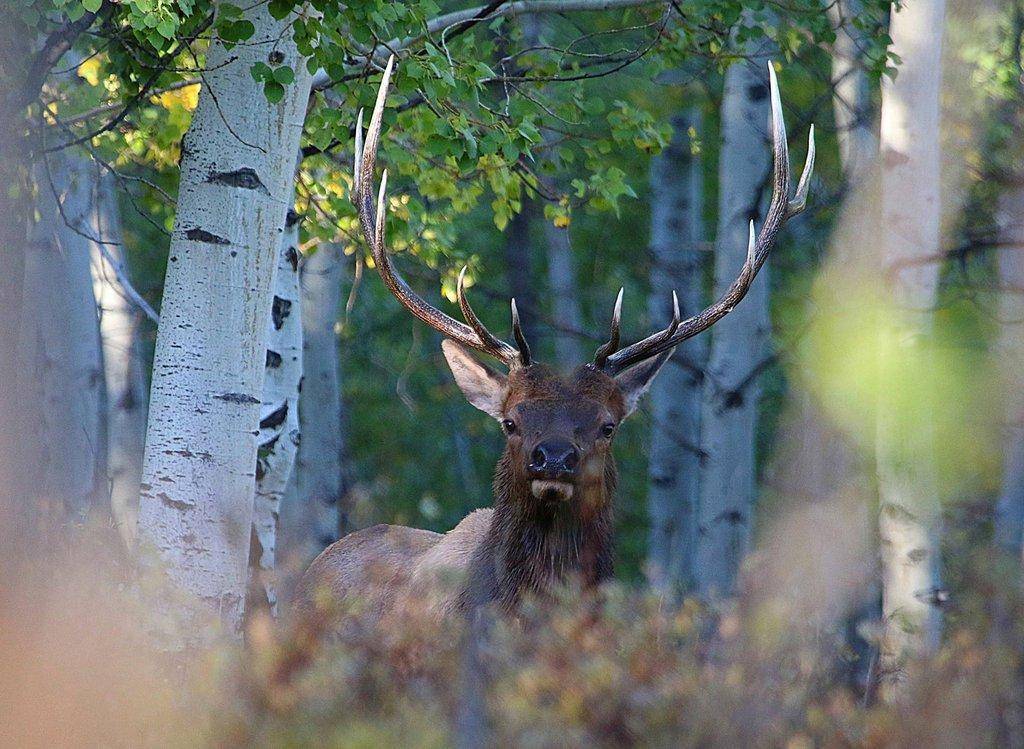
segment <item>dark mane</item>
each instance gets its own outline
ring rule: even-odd
[[[461,598],[460,607],[465,610],[494,601],[506,612],[514,611],[524,593],[542,593],[571,576],[577,576],[586,586],[595,586],[612,576],[614,563],[614,520],[613,501],[617,483],[617,470],[613,459],[606,460],[603,480],[586,486],[582,497],[573,502],[540,502],[530,494],[529,482],[506,449],[496,468],[494,479],[495,506],[489,531],[474,555],[468,584]]]

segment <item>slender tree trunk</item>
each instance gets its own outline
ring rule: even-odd
[[[93,289],[98,307],[106,390],[106,415],[108,442],[107,467],[112,515],[120,535],[130,549],[134,547],[137,534],[138,502],[146,424],[146,407],[147,393],[143,355],[138,337],[142,319],[140,311],[133,306],[121,279],[127,272],[114,175],[105,172],[99,180],[95,207],[97,240],[104,242],[102,248],[95,242],[92,248]]]
[[[700,335],[678,347],[673,359],[652,386],[650,400],[652,417],[648,497],[650,528],[648,547],[648,575],[654,587],[671,592],[685,590],[692,584],[692,564],[696,539],[696,510],[699,499],[701,374],[707,355],[706,339]],[[683,318],[700,312],[704,299],[703,269],[705,254],[700,245],[703,238],[703,183],[700,158],[693,151],[690,130],[701,131],[701,109],[694,107],[680,111],[672,120],[674,135],[668,147],[652,161],[650,177],[651,201],[651,256],[649,316],[656,323],[670,313],[670,292],[677,291]]]
[[[829,18],[836,31],[836,38],[832,48],[832,66],[833,108],[844,174],[848,184],[855,185],[865,176],[873,163],[877,149],[877,139],[874,133],[869,82],[863,59],[863,36],[853,23],[863,10],[862,0],[843,0],[826,3]]]
[[[706,458],[699,476],[700,500],[694,573],[699,591],[708,596],[727,596],[733,592],[738,569],[749,545],[756,490],[755,444],[760,390],[756,372],[767,353],[770,334],[768,309],[769,269],[766,264],[741,304],[713,328],[701,410],[701,448]],[[721,113],[722,140],[719,170],[720,192],[715,264],[715,296],[721,294],[734,279],[745,258],[749,221],[761,219],[761,188],[769,166],[770,149],[767,144],[769,94],[763,54],[754,49],[750,60],[733,64],[726,73]]]
[[[535,281],[533,274],[533,257],[531,235],[531,225],[537,208],[532,201],[524,200],[522,210],[511,219],[506,227],[504,248],[506,264],[507,280],[511,296],[516,299],[523,331],[529,341],[537,341],[536,321],[538,312],[537,297],[534,291]]]
[[[997,264],[999,291],[998,318],[1001,324],[996,345],[997,360],[1003,380],[1007,401],[1002,484],[995,508],[995,541],[998,546],[1024,562],[1024,377],[1021,373],[1024,360],[1024,168],[1009,168],[1008,180],[1000,193],[997,217],[1000,239]],[[1007,102],[1000,116],[1012,142],[1003,144],[1011,157],[1024,154],[1017,134],[1024,119],[1024,82],[1019,82],[1014,99]],[[1010,30],[1014,41],[1015,61],[1020,65],[1024,56],[1024,44],[1020,41],[1024,26],[1024,5],[1019,0],[1012,5]]]
[[[300,441],[299,393],[301,388],[303,355],[301,300],[299,277],[299,215],[289,208],[281,241],[267,332],[267,344],[256,474],[256,487],[253,518],[252,547],[250,551],[250,601],[277,614],[276,552],[281,501],[290,482]]]
[[[36,168],[39,219],[32,228],[30,250],[26,257],[18,394],[38,404],[37,419],[20,437],[29,444],[30,461],[25,465],[38,507],[51,523],[82,520],[106,495],[105,477],[106,447],[102,423],[104,384],[97,314],[90,273],[91,237],[95,236],[93,190],[95,176],[91,164],[75,154],[67,153],[41,161]]]
[[[0,327],[0,425],[0,487],[0,524],[5,530],[5,548],[0,551],[0,562],[13,562],[20,559],[35,546],[27,470],[28,448],[23,436],[36,419],[38,404],[19,393],[16,384],[20,378],[18,353],[23,327],[22,304],[28,243],[31,185],[28,157],[30,149],[26,135],[25,108],[16,102],[15,90],[24,85],[31,56],[32,37],[20,23],[0,23],[0,170],[0,184],[5,186],[0,192],[0,256],[3,260],[3,271],[0,275],[0,307],[4,320]],[[4,566],[10,572],[11,564]]]
[[[547,253],[549,296],[552,302],[552,314],[554,321],[553,349],[557,360],[570,367],[574,367],[588,360],[580,338],[580,332],[583,328],[579,288],[573,262],[569,229],[557,227],[541,215],[538,220],[542,221],[544,226],[544,236]]]
[[[551,313],[553,318],[552,341],[555,360],[567,368],[575,367],[590,359],[580,337],[583,326],[583,317],[580,305],[581,296],[573,261],[569,229],[557,227],[543,216],[543,206],[538,203],[528,210],[543,226],[543,248],[547,257],[548,297],[551,301]],[[541,37],[546,25],[540,16],[534,15],[523,18],[524,47],[535,47],[543,43]],[[551,153],[551,158],[556,159],[553,151],[551,134],[545,131],[544,138],[545,146]],[[554,181],[556,190],[560,186]]]
[[[905,666],[913,658],[932,652],[939,644],[941,619],[938,607],[940,510],[931,431],[926,420],[912,418],[888,390],[880,394],[877,442],[884,632],[880,661],[883,694],[890,700],[898,697]],[[903,61],[896,80],[883,79],[880,141],[882,168],[882,223],[886,268],[938,253],[940,243],[939,152],[939,107],[944,0],[926,3],[909,3],[894,11],[891,24],[892,50]],[[903,264],[892,273],[894,300],[906,319],[898,335],[898,349],[886,364],[898,378],[898,369],[922,354],[922,343],[929,333],[938,280],[938,266],[934,263]]]
[[[340,304],[343,274],[343,252],[337,244],[323,244],[301,262],[303,361],[304,372],[299,403],[300,430],[302,435],[292,479],[281,508],[280,540],[281,556],[287,570],[301,572],[316,555],[348,530],[348,475],[345,459],[345,419],[341,390],[338,342],[336,328]]]
[[[210,45],[203,89],[188,132],[183,139],[178,209],[171,245],[155,353],[139,515],[140,543],[151,547],[172,581],[216,610],[231,629],[240,625],[246,588],[262,391],[266,353],[266,330],[274,277],[311,79],[305,60],[298,55],[289,29],[294,16],[277,21],[258,3],[243,14],[256,27],[252,39],[229,50],[215,38]],[[289,65],[296,73],[279,104],[270,104],[249,71],[255,62]]]
[[[852,23],[863,8],[860,0],[844,0],[827,4],[830,21],[837,30],[832,52],[833,107],[844,177],[849,190],[861,187],[874,162],[877,149],[877,139],[874,133],[869,82],[862,58],[862,36]],[[794,406],[797,411],[795,438],[799,440],[797,452],[791,459],[794,463],[786,472],[795,483],[789,487],[794,494],[815,501],[825,500],[850,479],[854,466],[853,450],[839,431],[835,429],[812,398],[798,386],[793,391]]]
[[[1006,384],[1006,412],[1008,419],[1005,430],[1002,485],[996,505],[995,540],[1000,547],[1020,558],[1024,547],[1024,424],[1024,175],[1015,177],[1015,182],[1007,186],[1000,197],[998,218],[1000,233],[998,264],[999,303],[998,314],[1000,326],[996,349],[1000,367]]]

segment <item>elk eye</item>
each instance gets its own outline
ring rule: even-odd
[[[511,435],[515,433],[516,429],[516,424],[512,420],[508,419],[504,419],[502,422],[502,426],[507,434]]]
[[[616,425],[613,423],[607,423],[601,427],[601,432],[604,437],[611,437],[614,433]]]

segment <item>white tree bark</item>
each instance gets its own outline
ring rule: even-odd
[[[107,455],[107,478],[110,488],[111,512],[118,531],[129,548],[134,548],[137,532],[138,502],[146,424],[146,406],[147,392],[143,356],[138,338],[142,317],[141,312],[131,303],[129,293],[121,281],[126,272],[121,224],[114,175],[106,173],[99,178],[95,206],[96,239],[104,243],[102,247],[95,242],[92,247],[93,290],[98,308],[106,389]]]
[[[749,546],[756,489],[755,441],[760,391],[756,370],[767,354],[770,332],[768,308],[769,268],[766,264],[741,304],[712,329],[709,359],[703,390],[701,416],[701,448],[706,458],[699,477],[700,497],[694,576],[699,591],[706,596],[729,596],[733,591],[739,566]],[[764,57],[753,48],[751,59],[733,64],[726,73],[721,111],[722,135],[719,169],[720,190],[715,265],[715,297],[724,292],[745,260],[749,220],[761,218],[761,189],[771,161],[768,140],[769,99]]]
[[[250,601],[255,602],[254,593],[260,592],[260,606],[267,606],[272,614],[277,614],[276,551],[281,500],[290,481],[300,440],[299,392],[301,386],[303,357],[301,300],[299,278],[299,215],[289,208],[281,241],[267,332],[266,368],[260,414],[252,540],[255,545],[250,552],[252,574]]]
[[[862,0],[838,0],[827,4],[828,15],[837,35],[832,50],[832,64],[833,108],[844,178],[849,189],[854,190],[862,186],[874,163],[877,151],[877,139],[874,132],[869,82],[862,56],[862,34],[853,26],[853,21],[862,10]],[[849,480],[854,467],[854,455],[843,435],[836,430],[809,394],[797,385],[792,394],[794,410],[794,439],[798,441],[795,454],[788,458],[793,462],[786,470],[789,493],[814,501],[825,500]],[[844,251],[849,249],[841,243],[836,249]],[[808,313],[813,316],[814,310],[809,308]]]
[[[651,421],[648,502],[650,520],[647,573],[653,587],[671,593],[685,590],[692,584],[692,564],[696,541],[696,511],[699,499],[701,374],[707,355],[706,337],[699,336],[678,347],[673,359],[652,386],[650,395]],[[698,107],[681,110],[672,120],[674,132],[670,145],[652,161],[650,176],[651,202],[651,255],[649,317],[656,324],[670,315],[672,290],[677,291],[683,318],[698,313],[704,303],[703,274],[703,183],[700,158],[693,151],[690,130],[701,131],[702,118]]]
[[[995,540],[1000,547],[1020,558],[1024,547],[1024,424],[1024,178],[1015,174],[1015,182],[1007,186],[1000,197],[998,217],[1000,236],[997,265],[999,290],[998,318],[1000,325],[996,348],[998,362],[1005,385],[1007,423],[1005,428],[1002,485],[996,505]]]
[[[150,545],[172,582],[214,608],[231,629],[240,624],[245,596],[266,346],[267,315],[271,305],[272,287],[311,79],[289,32],[293,16],[277,21],[258,3],[243,14],[256,28],[251,39],[228,50],[215,38],[211,43],[202,93],[190,127],[183,140],[178,210],[171,245],[154,361],[139,516],[140,544]],[[249,71],[255,62],[290,65],[296,76],[279,103],[271,105]]]
[[[905,262],[937,254],[940,246],[940,181],[939,114],[941,79],[941,55],[944,25],[944,0],[905,3],[897,13],[894,7],[890,30],[892,49],[902,61],[896,80],[883,79],[880,139],[882,182],[882,226],[886,267],[899,266],[893,274],[893,299],[906,318],[899,332],[899,348],[889,365],[898,368],[920,354],[920,343],[929,334],[938,281],[938,264]],[[936,600],[939,587],[939,534],[940,510],[931,431],[920,419],[911,420],[887,391],[880,393],[877,442],[884,633],[879,663],[884,695],[890,699],[897,697],[906,662],[934,650],[939,643],[941,619]]]
[[[21,398],[32,399],[38,406],[38,423],[29,426],[21,438],[31,443],[31,489],[44,514],[56,519],[55,510],[63,503],[64,517],[78,522],[84,519],[92,507],[103,504],[106,488],[103,473],[107,455],[102,419],[103,375],[97,314],[90,273],[91,236],[95,236],[93,193],[95,175],[91,163],[76,154],[67,153],[41,161],[36,168],[39,219],[31,229],[30,250],[26,255],[20,359],[20,380],[15,388]]]
[[[292,479],[281,508],[280,537],[281,558],[287,570],[301,572],[315,556],[347,530],[349,508],[346,503],[348,479],[345,463],[345,422],[341,390],[341,379],[336,329],[341,298],[343,268],[341,247],[331,244],[322,244],[301,262],[303,375],[299,406],[300,430],[302,435]]]
[[[862,11],[862,0],[837,0],[826,4],[829,18],[836,31],[836,38],[832,48],[832,66],[833,108],[844,174],[849,185],[857,184],[868,172],[874,161],[877,150],[877,139],[873,129],[869,80],[864,66],[862,33],[852,24]]]

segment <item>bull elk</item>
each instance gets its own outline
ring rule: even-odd
[[[455,319],[420,298],[396,271],[385,247],[386,169],[374,201],[372,185],[384,106],[394,59],[386,67],[364,139],[360,112],[357,127],[353,195],[362,231],[385,285],[409,312],[445,336],[441,348],[458,385],[470,403],[495,419],[506,436],[506,446],[495,470],[493,508],[474,511],[445,534],[399,526],[379,525],[348,535],[326,549],[309,567],[298,590],[299,600],[308,604],[324,595],[335,601],[361,599],[377,620],[409,602],[442,616],[494,602],[504,612],[513,612],[524,593],[542,593],[568,576],[576,576],[588,587],[609,579],[613,570],[613,509],[617,475],[611,448],[615,435],[678,344],[709,328],[739,304],[765,261],[782,225],[804,208],[814,161],[813,125],[810,129],[807,158],[794,198],[789,198],[790,172],[786,132],[775,73],[769,63],[774,167],[770,205],[759,237],[751,220],[746,260],[731,286],[713,305],[683,321],[673,292],[673,317],[665,328],[636,343],[620,348],[621,289],[616,300],[608,339],[589,361],[564,376],[534,359],[521,327],[514,298],[511,303],[512,344],[496,338],[480,321],[467,299],[462,270],[456,296],[464,322]],[[471,349],[501,362],[508,373],[497,372],[472,356]]]

